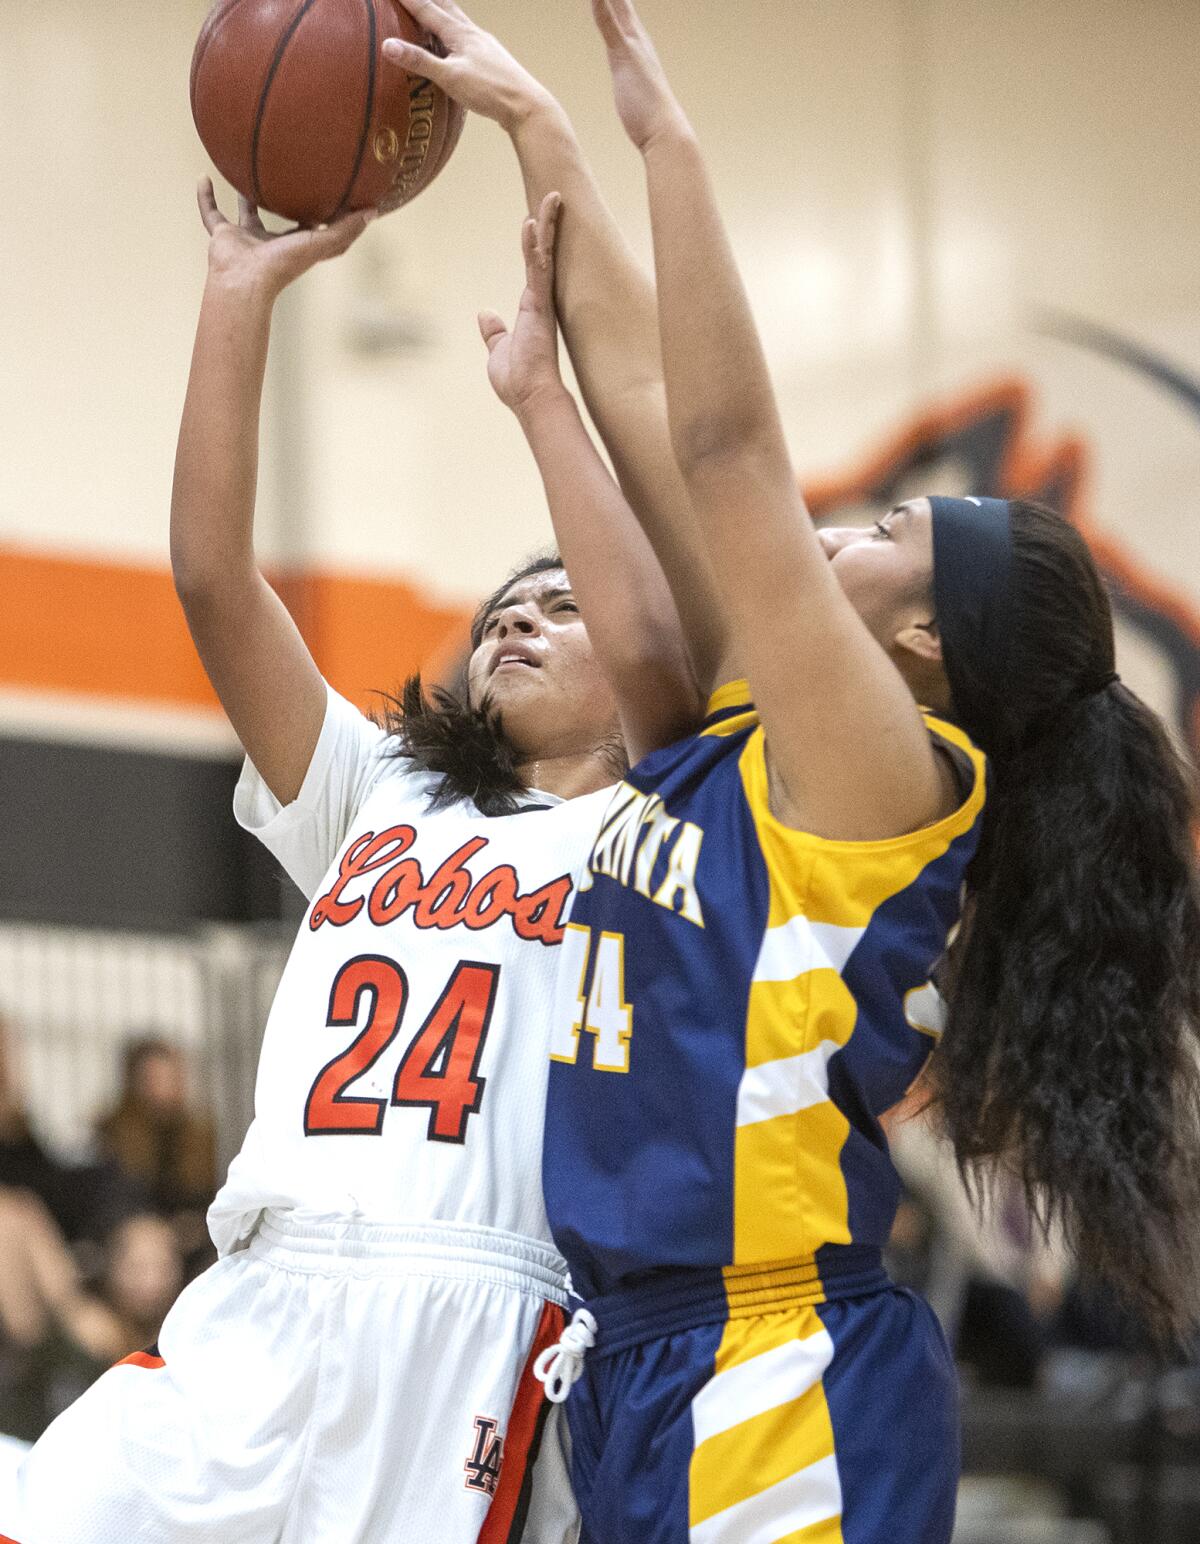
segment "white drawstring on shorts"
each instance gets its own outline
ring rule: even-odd
[[[570,1322],[564,1329],[558,1342],[541,1353],[534,1364],[534,1375],[545,1387],[546,1396],[552,1403],[564,1403],[571,1388],[581,1375],[586,1352],[594,1346],[598,1327],[595,1318],[585,1307],[575,1312]]]

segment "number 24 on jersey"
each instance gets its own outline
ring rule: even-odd
[[[495,1002],[500,966],[462,960],[404,1054],[395,1075],[390,1098],[347,1094],[348,1087],[375,1065],[399,1033],[410,993],[406,974],[398,962],[381,955],[362,955],[348,961],[340,970],[332,988],[327,1022],[331,1028],[356,1029],[365,1006],[366,1022],[352,1040],[319,1073],[310,1090],[304,1112],[305,1135],[381,1135],[387,1105],[428,1108],[428,1140],[464,1144],[470,1117],[481,1108],[486,1080],[479,1069]]]

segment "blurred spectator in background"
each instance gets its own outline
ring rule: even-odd
[[[74,1234],[77,1217],[68,1171],[45,1151],[34,1135],[28,1115],[15,1061],[15,1052],[6,1021],[0,1015],[0,1200],[8,1190],[29,1192],[38,1197],[64,1231]]]
[[[187,1068],[182,1052],[159,1036],[143,1035],[131,1041],[125,1049],[121,1090],[115,1107],[96,1124],[97,1143],[102,1154],[116,1162],[124,1174],[141,1185],[152,1208],[173,1223],[191,1266],[202,1264],[209,1247],[204,1215],[216,1191],[215,1138],[211,1120],[189,1108]]]
[[[0,1015],[0,1196],[9,1191],[33,1194],[39,1199],[65,1237],[74,1244],[85,1240],[97,1243],[113,1224],[138,1204],[137,1192],[114,1165],[67,1166],[45,1148],[35,1134],[19,1076],[14,1041],[4,1020]]]
[[[154,1342],[163,1318],[183,1283],[183,1260],[171,1225],[151,1213],[132,1214],[117,1223],[105,1238],[95,1281],[86,1281],[47,1208],[31,1192],[1,1191],[0,1196],[0,1431],[31,1442],[110,1365]]]

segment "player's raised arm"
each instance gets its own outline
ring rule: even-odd
[[[691,668],[671,593],[648,540],[592,442],[574,400],[560,377],[553,292],[555,237],[560,208],[559,195],[550,193],[522,229],[527,282],[511,333],[496,312],[480,313],[480,329],[488,350],[488,374],[494,390],[519,420],[541,472],[558,544],[598,658],[614,690],[630,761],[690,730],[699,710]]]
[[[883,838],[936,819],[949,795],[911,691],[836,582],[798,490],[757,332],[712,191],[700,148],[630,0],[592,0],[594,15],[607,48],[618,114],[645,162],[653,230],[661,337],[672,444],[718,579],[737,653],[744,662],[766,731],[777,812],[791,823],[833,838]]]
[[[208,270],[177,449],[171,520],[171,556],[176,587],[204,667],[248,755],[280,803],[289,803],[298,793],[321,730],[326,704],[325,685],[294,622],[257,567],[253,546],[260,411],[273,305],[285,286],[317,262],[345,251],[373,216],[356,213],[324,228],[270,236],[252,206],[242,199],[238,225],[224,219],[216,204],[211,183],[205,178],[199,189],[200,211],[210,238]]]
[[[385,44],[384,55],[409,70],[427,75],[470,110],[495,120],[511,137],[521,165],[530,213],[536,214],[548,192],[557,191],[563,200],[557,241],[556,292],[558,315],[586,405],[608,450],[622,488],[653,545],[675,598],[702,695],[706,695],[721,669],[727,633],[706,551],[695,530],[686,491],[670,448],[653,284],[633,255],[603,199],[563,107],[492,36],[475,25],[453,0],[406,0],[409,11],[442,42],[448,57],[430,60],[421,50],[394,40]]]

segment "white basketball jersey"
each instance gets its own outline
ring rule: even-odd
[[[541,1185],[541,1155],[554,977],[573,873],[586,857],[612,790],[567,801],[531,792],[517,814],[485,818],[469,800],[430,812],[427,798],[436,778],[389,754],[383,732],[330,689],[326,721],[296,802],[282,809],[248,762],[235,795],[236,818],[274,853],[311,902],[269,1013],[257,1079],[254,1122],[209,1215],[214,1241],[225,1254],[251,1233],[261,1210],[389,1223],[439,1221],[496,1228],[549,1242]]]

